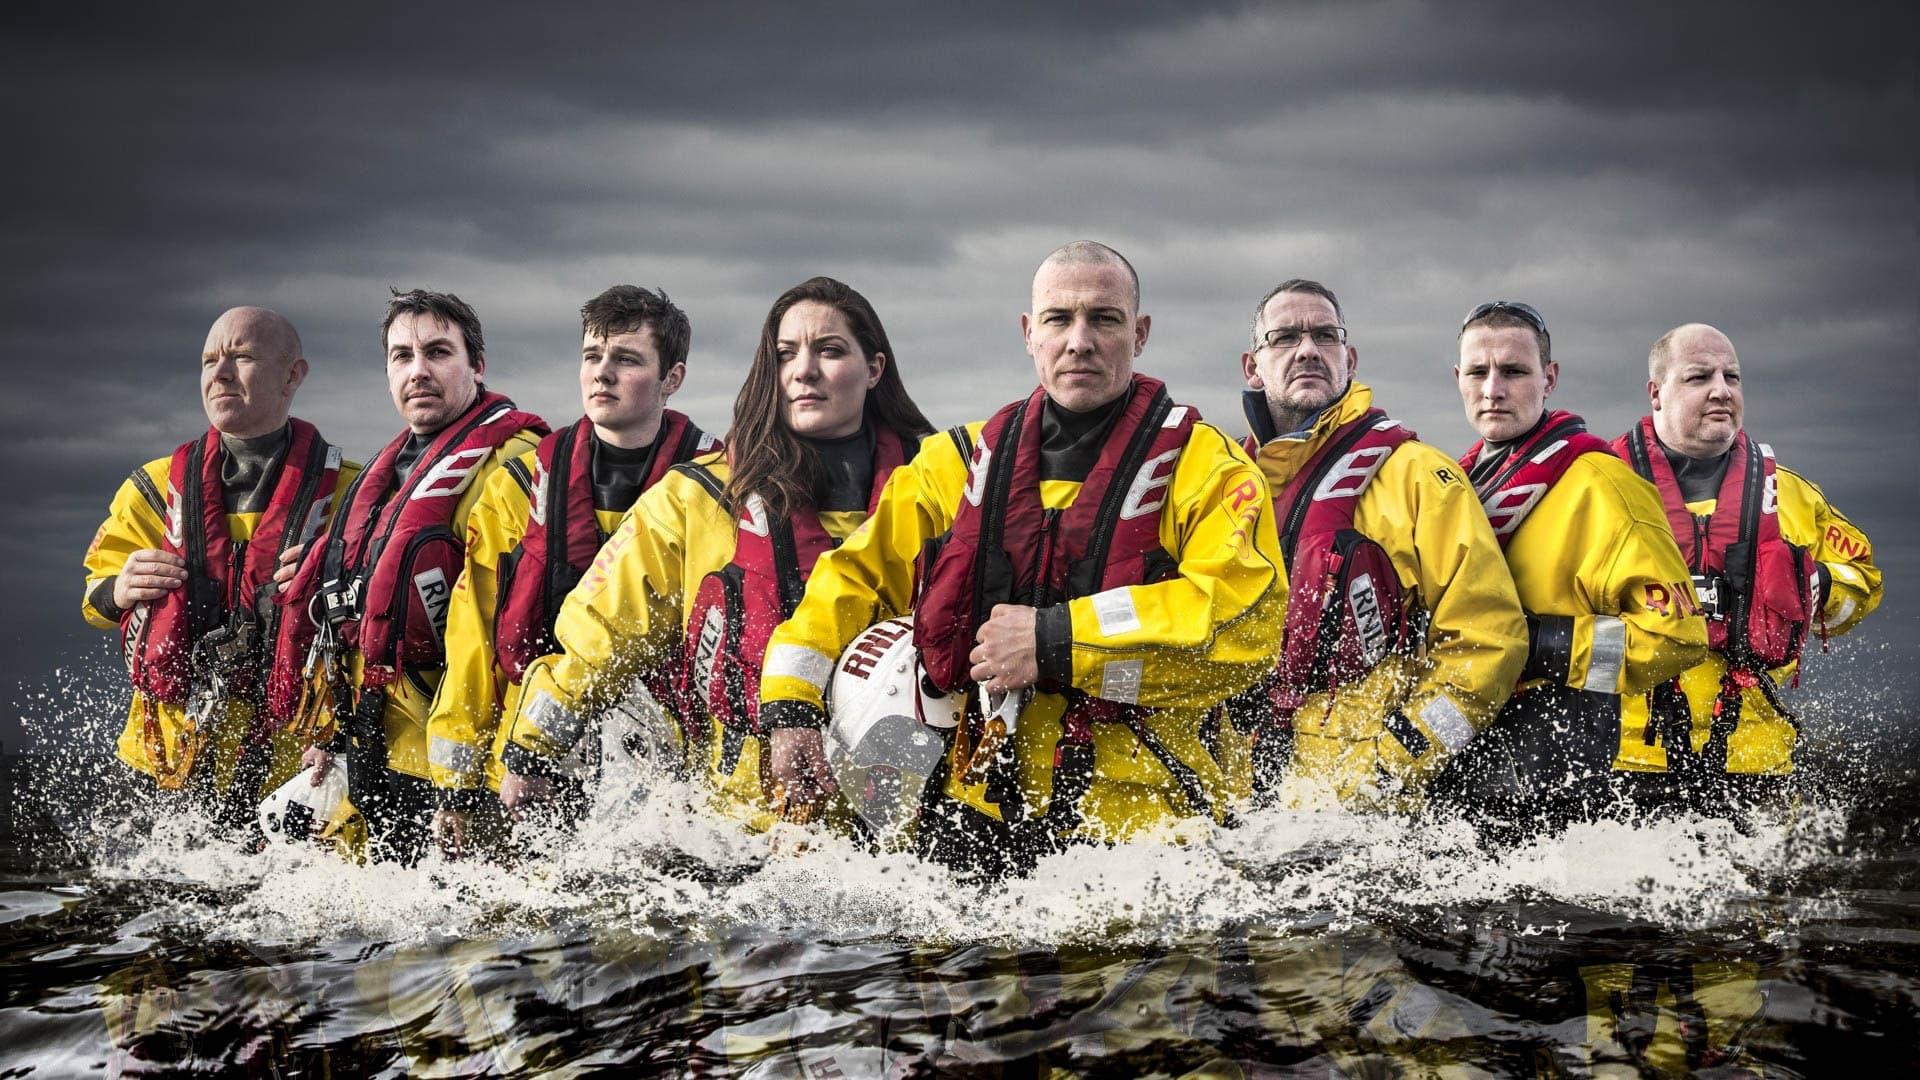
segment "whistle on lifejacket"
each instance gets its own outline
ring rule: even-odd
[[[987,700],[983,705],[983,732],[973,751],[963,775],[963,782],[970,784],[984,783],[990,770],[1011,736],[1017,729],[1019,716],[1031,693],[1024,690],[1019,692],[1001,691],[990,692]]]

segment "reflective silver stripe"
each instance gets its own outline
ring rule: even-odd
[[[1130,705],[1138,703],[1143,679],[1143,660],[1111,661],[1104,664],[1102,671],[1102,686],[1099,698]]]
[[[1620,678],[1625,656],[1625,624],[1618,617],[1594,616],[1589,665],[1583,685],[1583,690],[1618,695]]]
[[[1841,596],[1839,608],[1825,621],[1836,624],[1843,624],[1853,615],[1858,605],[1852,597]]]
[[[835,662],[834,658],[812,648],[789,644],[771,646],[767,652],[763,668],[763,677],[787,677],[798,678],[824,691]]]
[[[536,693],[530,701],[523,702],[520,712],[523,719],[531,723],[544,739],[562,748],[570,747],[579,740],[583,730],[581,718],[561,704],[547,691],[541,690]]]
[[[1834,580],[1843,581],[1847,584],[1864,589],[1865,585],[1865,578],[1856,568],[1844,563],[1827,562],[1823,564],[1828,570],[1830,575]]]
[[[1443,694],[1430,701],[1420,711],[1420,718],[1428,729],[1450,753],[1456,753],[1475,737],[1475,730],[1462,711],[1451,699]]]
[[[462,775],[470,774],[476,771],[478,747],[437,736],[431,736],[428,745],[428,760],[432,766]]]

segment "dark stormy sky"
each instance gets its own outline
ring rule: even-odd
[[[0,173],[0,335],[12,510],[0,542],[5,599],[1,741],[18,746],[20,712],[73,726],[65,688],[107,670],[105,642],[78,618],[81,552],[125,473],[203,429],[195,369],[207,324],[230,304],[268,304],[296,321],[314,370],[296,408],[363,460],[400,425],[386,396],[376,331],[388,285],[455,290],[485,319],[493,385],[556,420],[576,416],[577,306],[616,281],[666,287],[694,321],[691,379],[675,403],[719,430],[767,304],[787,284],[827,272],[867,292],[887,322],[907,384],[937,423],[974,419],[1032,386],[1017,327],[1033,265],[1051,247],[1082,236],[1113,243],[1140,268],[1154,333],[1141,366],[1237,433],[1237,361],[1253,301],[1277,279],[1314,276],[1342,293],[1365,381],[1426,439],[1456,452],[1470,439],[1447,371],[1457,319],[1479,299],[1523,297],[1547,312],[1564,370],[1557,398],[1611,436],[1643,409],[1646,346],[1672,324],[1709,320],[1732,335],[1748,375],[1748,424],[1870,532],[1895,589],[1881,617],[1814,675],[1841,710],[1904,714],[1920,699],[1914,604],[1903,598],[1920,571],[1916,408],[1915,95],[1912,16],[1881,8],[1375,3],[1311,5],[871,5],[812,16],[792,4],[591,5],[495,17],[472,4],[270,14],[263,5],[13,8],[0,18],[0,100],[10,161]]]

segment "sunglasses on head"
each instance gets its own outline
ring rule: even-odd
[[[1544,336],[1549,334],[1544,318],[1539,311],[1530,305],[1523,302],[1504,300],[1497,300],[1481,304],[1472,310],[1460,325],[1462,330],[1479,320],[1495,314],[1507,313],[1519,317]]]

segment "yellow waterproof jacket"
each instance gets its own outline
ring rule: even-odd
[[[510,715],[519,695],[520,685],[508,681],[498,662],[494,645],[494,627],[499,602],[497,574],[501,559],[515,549],[524,537],[531,513],[531,485],[537,472],[537,452],[517,457],[513,466],[494,470],[481,485],[481,493],[466,517],[463,569],[449,599],[446,636],[446,668],[426,723],[430,777],[436,787],[455,789],[499,788],[499,772],[495,745],[502,715]],[[594,508],[601,532],[611,535],[625,511]]]
[[[1313,787],[1330,787],[1345,803],[1374,806],[1401,790],[1417,794],[1445,761],[1491,723],[1512,691],[1526,658],[1529,634],[1508,566],[1473,487],[1455,460],[1418,440],[1403,443],[1387,458],[1356,501],[1354,529],[1380,545],[1390,557],[1402,585],[1430,619],[1424,650],[1418,657],[1388,656],[1361,680],[1308,698],[1295,715],[1294,767],[1288,783],[1297,799]],[[1304,437],[1278,436],[1261,446],[1255,460],[1277,496],[1337,430],[1372,407],[1371,391],[1356,380],[1341,399],[1325,409]],[[1430,749],[1417,761],[1387,728],[1385,719],[1397,710],[1424,735]]]
[[[387,687],[384,717],[389,768],[416,778],[430,779],[427,726],[438,690],[448,669],[410,672]],[[536,430],[524,429],[503,442],[473,471],[474,479],[460,495],[448,527],[471,540],[470,519],[504,464],[531,453],[543,436]],[[364,658],[356,649],[347,654],[348,671],[356,690],[362,685]],[[447,635],[448,663],[453,663],[452,611],[450,607]]]
[[[1816,616],[1807,649],[1818,650],[1817,637],[1848,632],[1877,607],[1882,597],[1882,573],[1873,563],[1871,543],[1864,533],[1828,502],[1818,487],[1783,466],[1775,466],[1780,535],[1789,543],[1806,548],[1831,579],[1826,605]],[[1793,722],[1777,712],[1759,687],[1743,690],[1740,718],[1728,741],[1728,773],[1779,775],[1790,773],[1797,732]],[[1624,700],[1620,752],[1614,767],[1632,771],[1664,771],[1668,765],[1665,745],[1659,745],[1658,723],[1650,723],[1650,700],[1644,695]],[[1692,717],[1691,739],[1695,753],[1703,750],[1711,733],[1714,707],[1727,666],[1721,654],[1709,652],[1702,661],[1678,676]],[[1782,687],[1791,681],[1798,665],[1790,664],[1769,674]],[[1715,499],[1687,504],[1696,517],[1712,514]]]
[[[1671,602],[1673,594],[1690,594],[1692,577],[1673,537],[1656,489],[1612,453],[1590,452],[1577,457],[1511,536],[1505,554],[1523,608],[1529,614],[1570,617],[1573,623],[1567,686],[1604,694],[1637,697],[1706,658],[1706,621],[1688,605]]]
[[[1284,616],[1286,591],[1269,497],[1244,452],[1214,426],[1199,422],[1178,461],[1159,524],[1159,543],[1179,562],[1177,578],[1127,589],[1138,621],[1105,634],[1094,596],[1070,601],[1072,686],[1098,697],[1115,671],[1137,681],[1137,704],[1153,709],[1146,723],[1173,754],[1196,773],[1217,815],[1251,790],[1247,748],[1230,724],[1222,724],[1211,751],[1203,734],[1210,712],[1227,697],[1252,685],[1271,665]],[[949,531],[969,480],[969,465],[953,439],[939,434],[926,440],[912,462],[892,474],[872,519],[840,548],[821,557],[794,617],[780,626],[772,638],[761,688],[762,703],[786,700],[821,707],[826,677],[847,645],[870,624],[906,613],[913,601],[915,561],[926,541]],[[1094,729],[1093,782],[1081,804],[1084,832],[1096,838],[1119,838],[1193,812],[1168,769],[1122,724],[1097,724]],[[1053,753],[1062,733],[1065,696],[1037,693],[1019,718],[1013,741],[1024,802],[1031,813],[1044,813],[1051,795]],[[999,808],[986,800],[985,784],[964,785],[956,768],[945,793],[995,817]],[[1078,482],[1044,481],[1040,493],[1045,508],[1064,509],[1080,494]],[[976,444],[985,422],[967,426]]]
[[[551,702],[569,722],[596,717],[626,698],[640,675],[673,663],[682,650],[690,609],[703,579],[733,560],[738,521],[721,499],[731,473],[723,452],[715,452],[673,469],[641,495],[607,540],[589,571],[563,603],[554,630],[562,652],[530,663],[498,748],[503,754],[508,744],[548,760],[566,752],[581,732],[550,730],[539,710],[522,707],[534,701]],[[719,809],[764,825],[772,820],[760,789],[758,739],[748,738],[732,773],[721,773],[718,732],[708,746],[693,748],[704,763]],[[849,537],[867,517],[864,510],[820,513],[822,528],[837,541]]]
[[[166,509],[164,493],[168,490],[172,458],[170,454],[144,464],[120,485],[110,505],[109,515],[97,529],[84,557],[85,577],[81,608],[84,619],[100,630],[118,630],[119,618],[102,611],[99,605],[111,603],[113,583],[134,551],[164,548]],[[254,712],[252,704],[237,696],[228,700],[226,716],[208,740],[214,754],[216,788],[224,788],[230,777],[241,739],[250,728]],[[149,705],[144,694],[135,690],[128,721],[116,743],[117,756],[129,766],[149,776],[157,774],[142,730]],[[160,726],[163,746],[179,746],[178,735],[186,724],[184,708],[156,701],[152,706]],[[294,771],[301,748],[276,736],[269,789]],[[232,540],[250,540],[260,521],[262,511],[226,514],[227,533]],[[358,462],[342,461],[326,520],[338,512],[344,495],[362,468]]]

